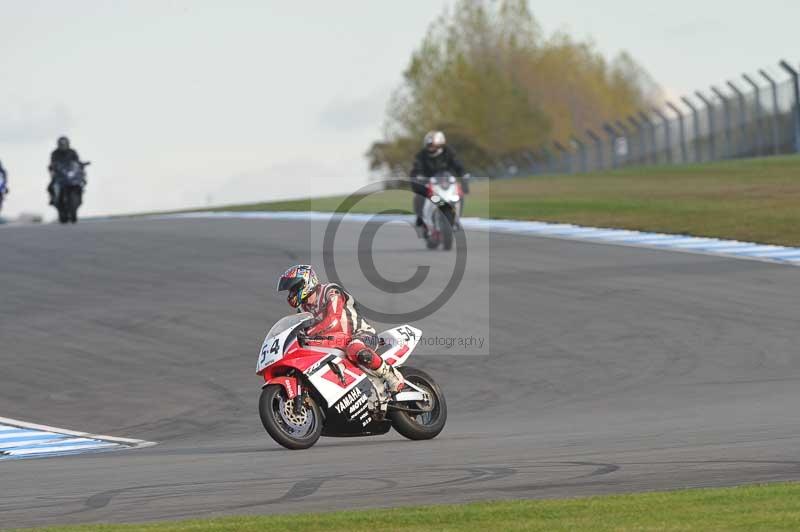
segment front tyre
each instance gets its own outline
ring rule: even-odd
[[[412,367],[400,367],[399,369],[405,380],[425,391],[430,396],[430,402],[425,404],[418,402],[408,404],[412,407],[422,409],[430,406],[430,411],[418,414],[397,410],[390,411],[388,415],[392,421],[394,429],[406,438],[413,440],[425,440],[434,438],[442,431],[445,425],[447,416],[447,409],[444,396],[438,385],[427,373]]]
[[[69,195],[68,215],[70,223],[77,223],[77,212],[81,202],[81,190],[72,190]]]
[[[454,220],[455,214],[450,208],[446,213],[442,213],[441,220],[441,232],[443,249],[448,250],[452,249],[454,234]]]
[[[259,413],[263,426],[272,438],[281,445],[291,450],[306,449],[314,445],[322,433],[323,425],[321,410],[312,397],[308,397],[299,412],[294,409],[294,401],[288,399],[285,389],[281,385],[271,384],[262,389],[259,405]]]

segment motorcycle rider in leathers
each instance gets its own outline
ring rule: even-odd
[[[48,167],[50,174],[50,181],[47,188],[50,198],[50,205],[55,205],[55,181],[57,176],[56,172],[58,167],[67,165],[72,162],[76,162],[80,163],[80,159],[76,151],[71,148],[69,139],[63,135],[57,142],[57,148],[51,154],[50,163]]]
[[[336,345],[343,348],[349,361],[383,379],[392,393],[400,392],[404,386],[402,376],[384,361],[372,348],[378,346],[375,330],[364,318],[359,310],[354,297],[338,285],[333,283],[320,283],[318,277],[310,265],[297,265],[288,269],[278,280],[277,291],[289,291],[287,299],[290,306],[304,312],[310,312],[314,317],[315,323],[305,331],[307,336],[333,336]]]
[[[464,194],[469,193],[469,176],[453,150],[446,143],[446,137],[442,131],[430,131],[424,136],[423,149],[416,154],[410,174],[412,191],[414,192],[413,207],[416,218],[416,226],[420,228],[423,238],[427,232],[422,216],[424,203],[427,197],[427,192],[426,188],[427,178],[435,177],[439,172],[447,172],[460,179]],[[463,212],[463,197],[460,208]]]

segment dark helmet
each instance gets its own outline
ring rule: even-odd
[[[318,278],[312,267],[308,265],[297,265],[290,268],[280,277],[277,287],[277,291],[289,290],[287,300],[290,306],[296,308],[306,300],[319,284]]]
[[[67,136],[60,136],[57,141],[57,145],[58,149],[66,150],[70,148],[70,142]]]

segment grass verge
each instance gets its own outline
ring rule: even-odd
[[[649,530],[679,531],[691,530],[714,531],[759,530],[772,531],[800,529],[800,483],[785,483],[768,485],[710,489],[693,489],[668,492],[607,496],[562,500],[529,500],[402,508],[279,516],[253,516],[129,525],[90,525],[42,529],[52,532],[229,532],[253,532],[267,530],[350,532],[382,530],[411,532],[420,531],[456,531],[518,530],[551,532],[582,530],[623,532]]]
[[[631,168],[594,174],[541,176],[475,183],[466,203],[465,215],[486,217],[575,223],[582,225],[698,235],[786,245],[800,245],[800,156],[740,160],[696,165]],[[302,210],[335,211],[341,204],[343,196],[316,199],[262,203],[221,207],[212,210],[242,211],[263,210],[275,211]],[[410,209],[410,193],[400,191],[387,191],[366,197],[351,211],[366,213],[398,208]]]

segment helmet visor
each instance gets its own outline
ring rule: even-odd
[[[283,291],[287,290],[291,291],[301,288],[304,283],[304,279],[296,277],[281,277],[277,287],[277,291]]]
[[[305,283],[304,279],[295,277],[282,277],[279,282],[277,287],[279,292],[281,291],[288,290],[287,301],[291,307],[297,308],[300,304],[300,295]]]

